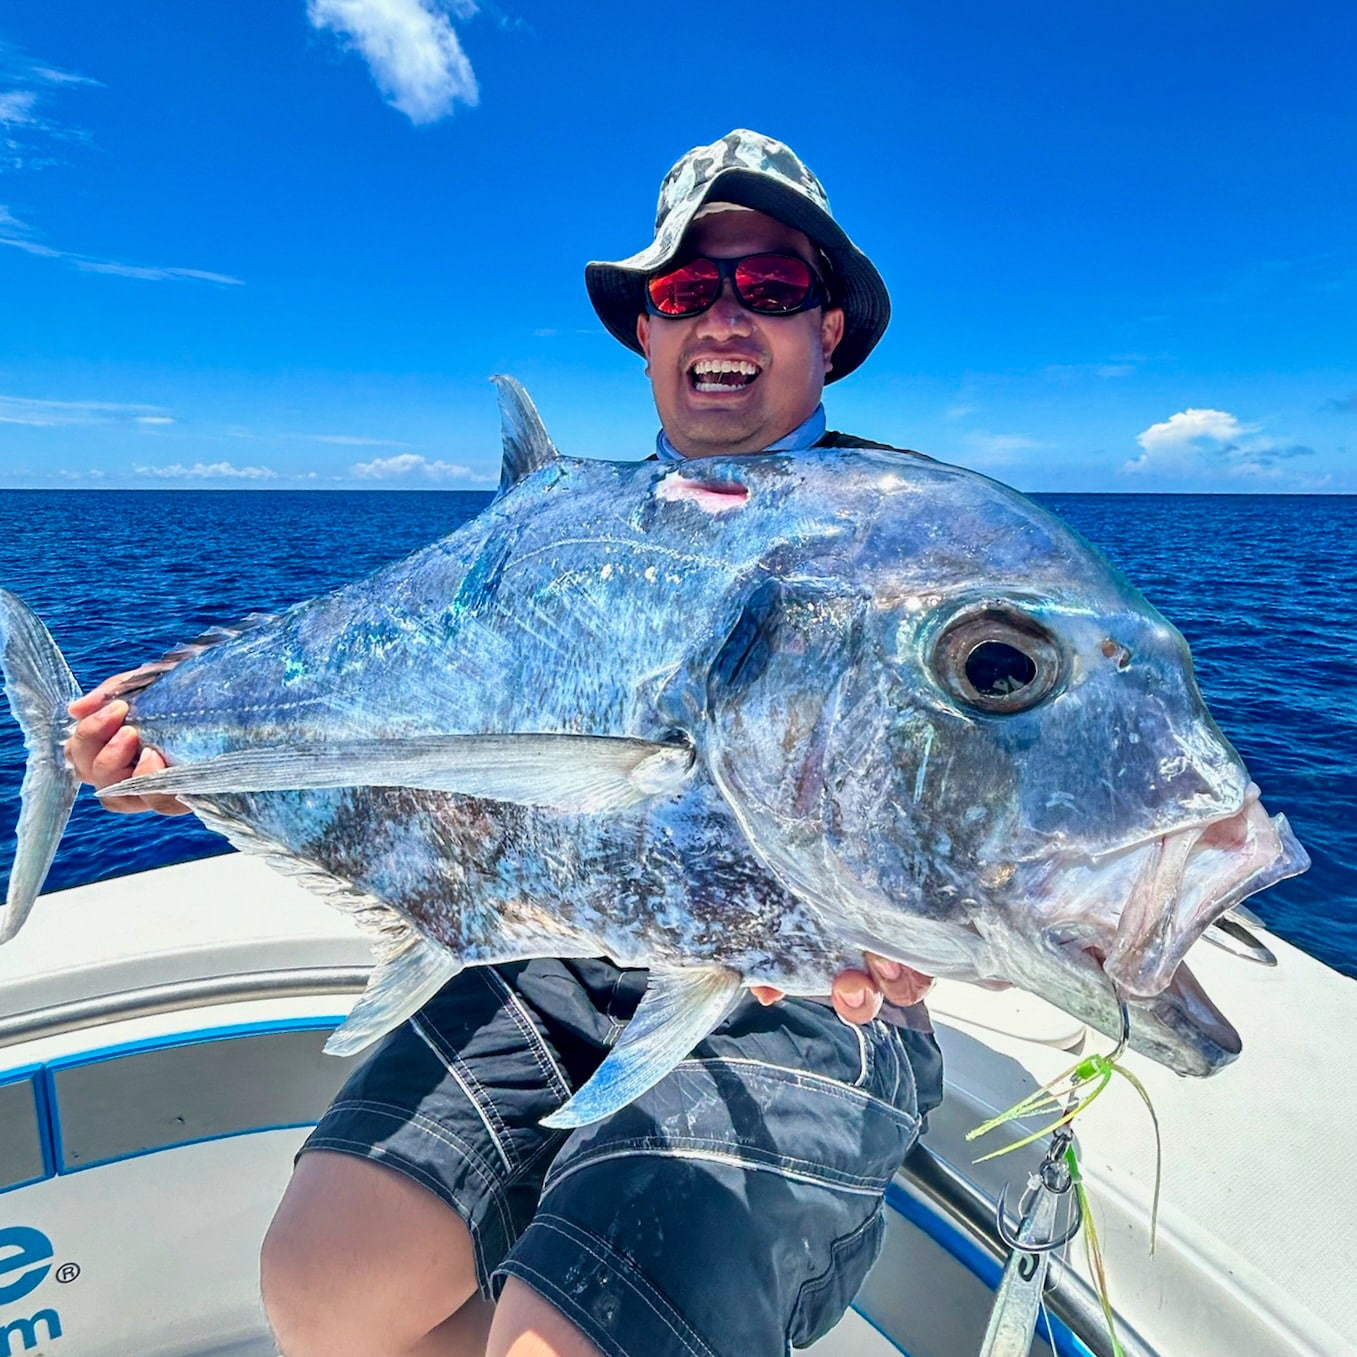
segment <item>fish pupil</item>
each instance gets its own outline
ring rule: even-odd
[[[1037,668],[1032,658],[1015,647],[999,641],[986,641],[975,647],[967,656],[965,662],[965,674],[974,691],[983,697],[1000,698],[1019,691],[1031,684],[1037,675]]]

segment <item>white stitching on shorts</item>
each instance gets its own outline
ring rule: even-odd
[[[504,1165],[505,1171],[511,1175],[514,1171],[514,1163],[493,1123],[485,1105],[490,1101],[477,1096],[477,1092],[483,1092],[478,1083],[474,1092],[468,1081],[469,1075],[465,1076],[455,1067],[453,1062],[431,1036],[418,1014],[409,1020],[413,1029],[435,1055],[461,1089],[481,1119]],[[499,1120],[496,1112],[494,1120]]]
[[[853,1085],[860,1088],[865,1087],[871,1073],[871,1063],[869,1051],[866,1040],[866,1035],[862,1025],[850,1023],[840,1015],[836,1014],[842,1023],[850,1027],[858,1042],[860,1055],[860,1068],[858,1076]]]
[[[543,1187],[542,1200],[576,1171],[614,1159],[644,1157],[675,1158],[716,1162],[745,1171],[770,1172],[786,1179],[853,1195],[880,1196],[884,1191],[889,1179],[868,1180],[859,1178],[857,1184],[794,1169],[784,1163],[765,1163],[736,1154],[705,1149],[681,1149],[668,1142],[663,1148],[646,1149],[633,1142],[616,1150],[583,1156],[560,1170],[554,1164]]]
[[[601,1253],[593,1245],[603,1243],[590,1233],[567,1219],[554,1214],[539,1211],[536,1221],[584,1252],[615,1274],[646,1306],[683,1347],[697,1357],[718,1357],[681,1313],[660,1294],[654,1291],[646,1275],[622,1254]],[[521,1266],[515,1259],[514,1266]]]
[[[565,1100],[571,1096],[570,1083],[545,1044],[519,996],[491,967],[482,967],[477,969],[486,983],[499,991],[508,1004],[511,1015],[524,1035],[544,1077],[549,1083],[554,1079],[556,1092]]]
[[[464,1161],[482,1180],[487,1198],[499,1217],[501,1230],[506,1240],[513,1241],[515,1233],[500,1181],[493,1174],[478,1149],[450,1129],[417,1112],[368,1100],[347,1100],[332,1105],[331,1111],[341,1107],[383,1116],[402,1127],[409,1126],[422,1132],[463,1157]],[[351,1141],[347,1138],[326,1135],[311,1137],[307,1143],[310,1148],[324,1148],[327,1140],[368,1151],[363,1157],[379,1160],[383,1158],[399,1159],[410,1167],[413,1177],[431,1177],[431,1183],[424,1184],[437,1194],[443,1183],[420,1168],[417,1163],[401,1153],[383,1150],[371,1142]]]
[[[805,1088],[812,1088],[823,1093],[855,1104],[870,1103],[893,1117],[903,1120],[918,1120],[904,1110],[866,1089],[813,1072],[780,1065],[758,1058],[731,1056],[681,1060],[673,1069],[730,1066],[752,1067],[769,1072],[774,1079]]]

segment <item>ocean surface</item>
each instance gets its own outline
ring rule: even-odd
[[[1252,899],[1249,904],[1277,933],[1349,976],[1357,973],[1357,497],[1254,496],[1036,495],[1103,550],[1185,634],[1193,650],[1199,682],[1216,719],[1244,757],[1270,811],[1285,811],[1314,862],[1310,872]],[[21,596],[42,616],[85,686],[154,657],[216,623],[282,607],[351,580],[442,536],[476,513],[489,500],[486,493],[433,492],[101,491],[0,491],[0,584]],[[223,840],[188,817],[110,815],[85,790],[47,881],[49,891],[229,850]],[[24,756],[17,726],[0,716],[0,877],[8,878]]]

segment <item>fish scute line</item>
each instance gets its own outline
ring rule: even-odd
[[[259,703],[237,706],[225,706],[165,712],[158,711],[150,714],[150,719],[155,722],[177,719],[193,719],[210,716],[265,712],[282,712],[320,705],[324,702],[328,705],[328,699],[314,697],[283,703]]]

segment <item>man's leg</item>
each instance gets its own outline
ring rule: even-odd
[[[261,1260],[261,1284],[268,1317],[284,1357],[369,1357],[374,1351],[398,1357],[481,1357],[493,1308],[478,1297],[470,1234],[465,1224],[444,1202],[399,1172],[351,1155],[317,1151],[302,1156],[265,1240]]]
[[[597,1350],[564,1317],[528,1287],[511,1278],[498,1308],[478,1296],[469,1230],[445,1204],[401,1174],[353,1156],[318,1151],[302,1157],[264,1242],[260,1276],[268,1314],[283,1357],[367,1357],[378,1350],[386,1357],[546,1357],[598,1357]]]
[[[568,1320],[535,1291],[514,1277],[509,1277],[497,1305],[485,1357],[602,1357],[596,1347]]]

